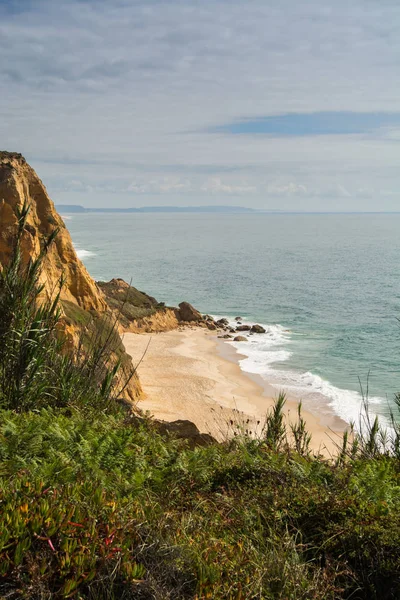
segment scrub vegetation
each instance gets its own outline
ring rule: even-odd
[[[63,337],[58,295],[47,301],[39,281],[40,267],[51,239],[44,242],[42,255],[27,265],[21,259],[18,237],[10,263],[0,271],[0,597],[38,599],[210,599],[214,600],[299,599],[395,599],[400,597],[400,472],[399,431],[394,423],[390,439],[385,439],[377,423],[364,422],[363,434],[346,434],[335,460],[313,455],[309,448],[309,435],[300,414],[291,432],[286,430],[282,415],[285,398],[281,394],[257,439],[238,429],[226,442],[190,449],[187,442],[159,434],[153,420],[138,416],[117,402],[122,387],[117,364],[111,369],[106,360],[112,338],[110,331],[88,344],[91,329],[85,315],[80,315],[84,341],[72,350]],[[24,228],[27,208],[20,213],[20,237]],[[68,317],[79,310],[71,306]]]

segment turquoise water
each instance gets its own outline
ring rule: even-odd
[[[92,277],[103,280],[120,277],[168,304],[176,304],[183,300],[191,302],[203,312],[234,317],[240,315],[250,322],[261,322],[269,328],[266,335],[259,338],[253,336],[245,350],[247,357],[241,364],[243,369],[261,375],[279,387],[283,386],[300,397],[312,408],[312,404],[334,411],[348,421],[357,417],[361,402],[360,379],[365,388],[368,378],[372,412],[385,415],[396,391],[400,391],[400,331],[398,322],[400,294],[400,215],[296,215],[258,215],[160,214],[94,214],[73,215],[66,220],[75,244]]]

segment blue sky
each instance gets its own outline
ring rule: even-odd
[[[400,128],[400,113],[378,113],[336,112],[293,113],[252,119],[239,120],[217,127],[214,131],[237,135],[267,135],[275,137],[285,136],[292,137],[304,136],[365,134],[374,135],[387,128]]]
[[[184,0],[0,0],[0,147],[22,152],[38,171],[55,202],[121,206],[213,204],[235,204],[263,208],[295,210],[400,210],[400,10],[395,0],[280,1]]]

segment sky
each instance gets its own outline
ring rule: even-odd
[[[88,207],[170,205],[234,205],[273,210],[328,211],[400,211],[400,7],[397,0],[161,0],[0,0],[0,149],[21,152],[35,168],[56,203],[81,204]]]

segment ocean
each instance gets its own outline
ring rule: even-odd
[[[358,421],[363,397],[368,391],[370,411],[385,421],[394,405],[394,394],[400,390],[400,310],[400,214],[244,214],[94,214],[66,215],[66,222],[79,255],[94,279],[103,280],[119,277],[169,305],[176,305],[183,300],[188,301],[202,312],[232,318],[240,316],[247,322],[264,324],[267,333],[251,336],[248,343],[236,344],[245,357],[239,364],[244,371],[258,374],[279,389],[283,388],[303,401],[305,407],[314,412],[333,412],[348,422]]]

